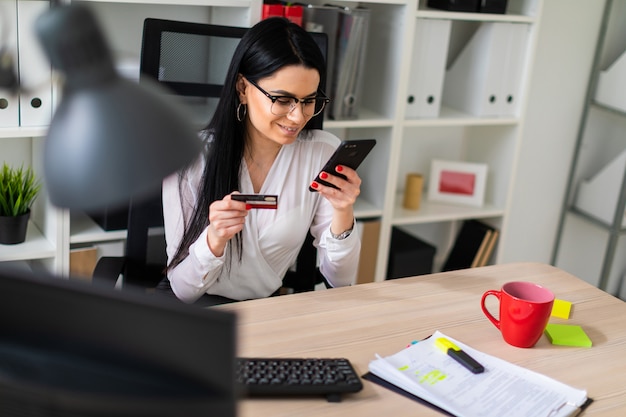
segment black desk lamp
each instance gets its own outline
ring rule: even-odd
[[[39,17],[36,23],[37,34],[52,65],[64,78],[62,96],[51,121],[45,144],[44,173],[50,199],[55,206],[75,209],[90,210],[121,205],[133,198],[148,194],[159,187],[163,178],[185,165],[199,154],[201,143],[192,126],[180,109],[160,95],[157,85],[146,87],[120,77],[114,67],[112,56],[97,22],[90,10],[83,6],[54,6]]]

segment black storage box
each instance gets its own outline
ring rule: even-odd
[[[440,9],[449,11],[464,12],[479,12],[480,0],[428,0],[427,5],[428,7]]]
[[[481,0],[479,6],[479,12],[483,13],[504,14],[506,13],[507,5],[507,0]]]
[[[430,244],[393,226],[392,232],[387,273],[387,279],[393,279],[412,276],[428,274],[432,273],[433,269],[433,262],[436,251],[436,248]]]
[[[461,12],[472,12],[489,13],[502,14],[506,13],[507,0],[428,0],[427,5],[428,7],[450,11]]]
[[[127,229],[128,221],[128,206],[124,206],[115,209],[107,208],[101,211],[87,213],[103,230],[107,231]]]

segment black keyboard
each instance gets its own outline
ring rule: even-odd
[[[341,398],[341,394],[359,392],[363,387],[361,380],[355,371],[348,359],[342,358],[237,358],[237,364],[236,381],[240,386],[244,396],[292,396],[325,395],[329,401],[338,402]]]

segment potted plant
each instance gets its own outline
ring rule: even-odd
[[[41,188],[41,184],[35,176],[32,167],[24,168],[14,168],[4,163],[0,175],[0,244],[17,244],[25,241],[28,221],[30,217],[31,207]]]

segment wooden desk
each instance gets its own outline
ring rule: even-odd
[[[626,303],[549,264],[520,263],[449,272],[337,289],[248,301],[220,307],[239,313],[239,356],[334,357],[348,357],[361,375],[368,371],[368,363],[378,354],[385,356],[395,353],[413,340],[421,339],[438,330],[477,349],[541,373],[578,388],[586,389],[594,401],[583,415],[588,416],[626,416]],[[499,289],[505,281],[527,280],[549,287],[558,298],[573,302],[573,308],[569,320],[551,318],[552,323],[580,324],[594,343],[592,348],[552,346],[544,335],[534,348],[523,349],[510,346],[503,341],[498,331],[484,316],[480,308],[480,297],[487,289]],[[239,416],[335,416],[339,417],[354,416],[442,416],[438,412],[377,385],[364,380],[364,390],[357,394],[344,396],[341,403],[328,403],[324,398],[304,399],[258,399],[241,401],[239,408]],[[490,310],[496,311],[496,298],[488,297],[494,301]]]

